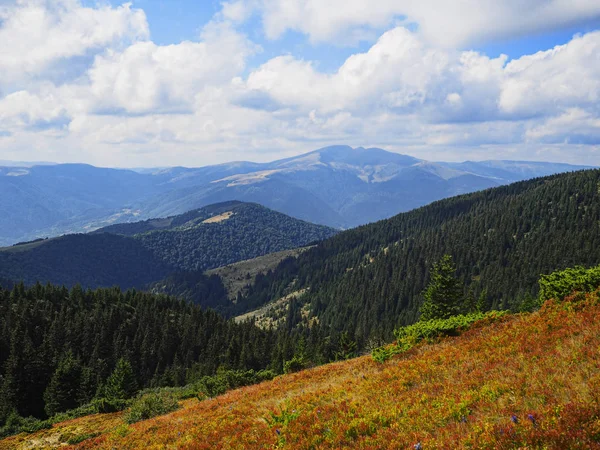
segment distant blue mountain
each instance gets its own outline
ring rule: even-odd
[[[294,157],[267,163],[236,162],[197,168],[176,167],[163,169],[127,170],[100,168],[78,164],[36,165],[31,167],[4,164],[0,169],[0,245],[8,245],[20,241],[75,232],[91,231],[107,225],[175,215],[211,204],[232,200],[258,203],[297,218],[338,228],[348,228],[382,219],[451,196],[545,175],[589,168],[565,164],[513,161],[490,161],[454,163],[430,162],[376,148],[353,148],[346,146],[331,146]]]

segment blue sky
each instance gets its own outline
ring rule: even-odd
[[[466,0],[456,3],[439,0],[328,0],[231,0],[227,1],[135,0],[131,2],[83,0],[1,0],[0,5],[0,127],[0,159],[75,162],[127,167],[178,165],[195,166],[235,160],[266,161],[290,156],[332,144],[375,146],[432,160],[520,159],[600,164],[600,4],[595,0],[568,2],[561,0]]]
[[[217,1],[168,0],[133,0],[132,5],[145,11],[150,28],[152,41],[162,45],[176,44],[184,40],[194,40],[198,38],[202,25],[210,21],[212,17],[221,10],[221,3]],[[256,14],[240,28],[263,47],[263,52],[256,56],[252,62],[257,65],[277,55],[290,53],[299,58],[318,62],[320,68],[324,71],[334,71],[353,53],[367,51],[372,42],[363,41],[347,45],[330,42],[310,43],[306,36],[299,32],[289,31],[279,38],[274,40],[266,39],[260,24],[260,16]],[[555,29],[545,30],[464,46],[463,49],[473,49],[491,56],[497,56],[504,53],[512,59],[567,43],[575,34],[588,32],[600,29],[600,21],[596,16],[587,20],[583,20],[575,25],[566,26]],[[123,3],[112,0],[110,4],[117,6]],[[86,1],[92,6],[95,1]]]

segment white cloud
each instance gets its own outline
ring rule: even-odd
[[[591,113],[578,108],[570,108],[560,115],[544,119],[540,124],[533,124],[527,131],[525,135],[527,141],[550,143],[581,144],[591,144],[600,145],[600,117]]]
[[[327,0],[239,0],[227,4],[227,11],[245,11],[245,15],[237,14],[240,18],[249,16],[247,10],[252,7],[261,14],[266,35],[272,39],[279,38],[288,28],[307,34],[312,41],[328,42],[346,37],[361,36],[370,30],[387,28],[396,21],[417,24],[420,32],[425,39],[439,46],[454,47],[490,39],[510,37],[573,25],[600,17],[600,3],[595,0],[462,0],[458,2],[443,0]]]
[[[289,54],[276,56],[253,68],[246,65],[260,49],[234,26],[247,19],[260,4],[231,2],[205,27],[197,40],[161,46],[149,40],[144,13],[129,6],[84,8],[77,0],[34,0],[1,7],[0,35],[21,36],[17,31],[38,24],[49,42],[33,35],[18,52],[0,47],[0,159],[78,161],[120,166],[199,165],[236,159],[269,160],[331,144],[372,145],[435,159],[489,158],[510,157],[517,159],[556,157],[559,148],[575,149],[568,158],[584,156],[586,148],[599,149],[600,31],[575,37],[567,44],[508,62],[505,54],[493,59],[481,53],[440,46],[421,21],[418,33],[397,24],[380,36],[367,51],[352,55],[334,71],[322,72],[318,61],[301,60]],[[354,23],[361,29],[390,25],[390,2],[382,1],[373,6],[376,11],[352,22],[355,12],[347,5],[336,14],[320,16],[317,31],[324,36],[348,28],[343,23]],[[280,5],[290,18],[310,7],[307,30],[312,16],[328,3],[290,2]],[[78,68],[66,78],[54,77],[68,67]],[[495,5],[500,22],[504,10],[514,4]],[[545,1],[546,8],[559,8],[561,2]],[[573,8],[579,12],[590,5],[581,1]],[[470,24],[465,35],[476,36]],[[19,53],[32,54],[31,62]],[[358,9],[364,2],[354,1]],[[539,1],[530,7],[541,8]]]
[[[512,61],[505,68],[506,77],[499,101],[500,110],[508,114],[532,115],[556,113],[571,107],[597,108],[600,98],[600,32],[595,32],[580,36],[576,36],[569,43]]]
[[[247,40],[224,23],[210,23],[203,31],[200,42],[185,41],[177,45],[159,46],[149,41],[136,43],[119,52],[111,51],[97,57],[89,72],[92,93],[96,100],[95,108],[101,110],[118,110],[130,113],[152,113],[174,111],[190,111],[197,95],[210,86],[226,84],[244,69],[247,57],[256,51],[256,46],[250,44]]]
[[[107,46],[123,44],[148,37],[149,31],[144,12],[127,4],[114,8],[107,6],[96,8],[83,7],[77,0],[20,0],[14,3],[0,7],[0,82],[5,87],[10,84],[18,84],[30,78],[43,77],[45,73],[52,65],[75,57],[87,55],[91,51],[103,51]]]

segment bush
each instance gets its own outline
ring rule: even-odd
[[[600,285],[600,266],[587,269],[580,266],[559,271],[546,275],[542,275],[539,281],[540,290],[539,295],[539,300],[540,304],[547,300],[552,299],[561,300],[576,291],[583,292],[590,292],[596,290]]]
[[[163,391],[156,392],[142,395],[134,400],[128,412],[125,416],[125,421],[130,424],[168,413],[180,408],[177,400],[171,393]]]
[[[372,358],[377,362],[382,363],[389,359],[393,356],[400,353],[400,349],[397,344],[390,344],[392,345],[384,346],[373,349],[372,354]]]
[[[446,319],[434,319],[415,323],[415,324],[400,328],[394,331],[394,333],[398,341],[407,340],[413,340],[417,342],[424,340],[430,341],[436,338],[444,336],[451,336],[458,335],[462,331],[469,328],[472,323],[483,319],[490,315],[503,315],[504,313],[495,312],[485,313],[478,312],[466,315],[458,315],[450,317]]]
[[[283,370],[285,374],[289,374],[303,370],[306,366],[306,363],[304,359],[295,355],[292,359],[284,362]]]
[[[242,370],[224,370],[220,369],[216,375],[203,377],[193,385],[197,386],[197,391],[201,392],[210,397],[213,397],[224,394],[226,391],[240,387],[260,383],[260,382],[273,379],[276,375],[273,371],[267,370],[256,371],[252,370],[240,371]]]
[[[466,315],[459,315],[450,317],[446,319],[434,319],[415,323],[415,324],[399,328],[394,331],[397,341],[396,343],[386,347],[381,347],[373,350],[372,355],[373,359],[379,362],[383,362],[395,355],[409,350],[423,340],[430,342],[444,336],[455,336],[468,329],[476,322],[481,321],[494,322],[506,315],[506,311],[492,311],[487,313],[483,313],[479,312]]]
[[[32,417],[24,418],[20,416],[14,411],[9,414],[3,427],[0,427],[0,438],[3,438],[12,435],[24,432],[27,433],[32,433],[44,429],[51,428],[52,424],[51,420],[40,420]]]
[[[85,416],[99,413],[98,406],[97,402],[90,402],[90,403],[83,405],[71,410],[54,415],[51,419],[53,423],[57,423]]]
[[[93,408],[95,408],[98,413],[111,413],[121,411],[127,407],[127,400],[100,397],[102,398],[97,398],[92,401]]]

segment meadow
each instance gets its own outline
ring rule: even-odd
[[[28,435],[22,434],[0,441],[0,449],[45,448],[72,443],[62,448],[145,449],[251,449],[255,448],[332,449],[347,448],[370,449],[453,449],[457,448],[508,449],[518,448],[537,449],[600,448],[600,306],[599,293],[571,295],[560,302],[548,300],[538,312],[503,316],[493,321],[485,320],[477,322],[461,335],[421,343],[407,352],[380,363],[366,356],[278,377],[271,381],[231,391],[221,396],[204,400],[190,399],[183,401],[179,410],[166,415],[128,425],[116,414],[90,416],[55,425],[50,429]]]

